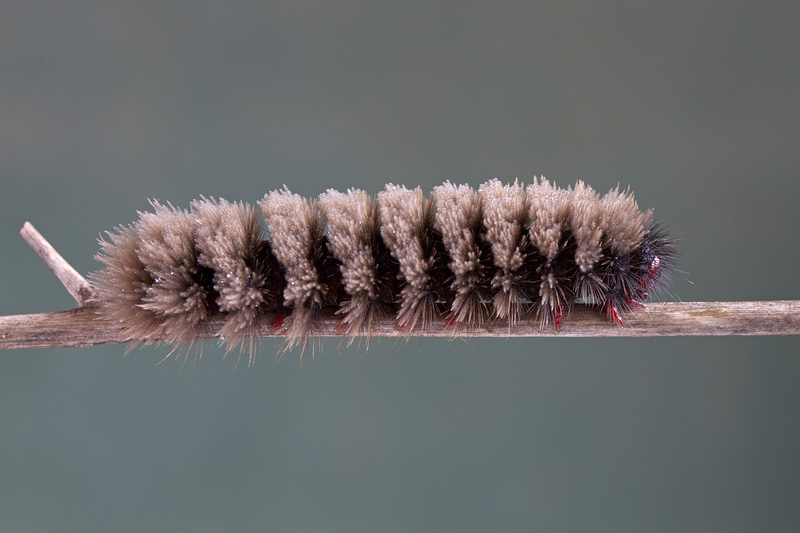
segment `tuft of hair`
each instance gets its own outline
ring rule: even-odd
[[[198,339],[210,335],[209,319],[214,310],[210,271],[201,264],[195,238],[197,219],[185,211],[151,201],[155,213],[139,212],[139,219],[130,226],[118,228],[115,233],[107,233],[109,240],[100,240],[101,251],[96,258],[106,266],[93,277],[97,285],[99,299],[111,320],[122,326],[125,335],[134,343],[164,342],[188,348]]]
[[[490,291],[486,281],[490,267],[489,253],[481,238],[483,214],[481,196],[468,185],[454,185],[448,181],[442,185],[434,188],[432,196],[436,206],[435,221],[437,230],[441,233],[444,246],[450,258],[449,267],[452,273],[451,289],[454,294],[447,323],[456,333],[464,327],[469,329],[481,326],[489,314]]]
[[[538,305],[535,305],[536,314],[542,328],[552,320],[558,330],[560,325],[565,309],[572,302],[572,288],[569,283],[570,267],[566,249],[570,235],[569,227],[572,203],[572,194],[570,190],[560,189],[543,177],[539,180],[535,179],[527,189],[530,206],[529,215],[529,237],[539,259],[536,271],[538,278]]]
[[[636,280],[636,292],[629,297],[641,302],[654,295],[660,295],[669,285],[671,273],[675,267],[678,255],[677,250],[678,240],[670,237],[665,227],[658,223],[651,223],[649,228],[638,247],[631,252],[631,274]]]
[[[577,269],[574,275],[573,290],[577,298],[587,303],[603,304],[604,294],[607,289],[600,276],[595,272],[595,268],[602,256],[603,222],[603,206],[597,193],[582,181],[578,181],[572,195],[572,206],[570,214],[570,226],[575,242],[574,260]]]
[[[375,323],[389,316],[390,309],[382,299],[387,275],[383,271],[386,266],[381,264],[387,254],[384,247],[381,254],[380,221],[378,205],[374,197],[361,190],[349,189],[346,194],[332,189],[319,196],[319,205],[328,225],[328,243],[334,256],[340,263],[343,288],[347,294],[336,313],[342,316],[340,327],[348,338],[347,346],[351,345],[356,337],[364,337],[367,349]],[[396,275],[396,267],[389,276],[392,280]]]
[[[327,250],[327,240],[323,235],[323,221],[317,204],[291,192],[286,187],[281,191],[271,191],[259,203],[270,230],[272,250],[285,271],[285,287],[283,291],[283,303],[290,311],[285,325],[286,329],[283,353],[297,346],[301,346],[301,362],[310,339],[318,329],[320,316],[329,298],[335,295],[332,290],[336,284],[335,275],[330,269],[335,269]],[[316,347],[312,342],[312,356]]]
[[[618,186],[601,197],[602,213],[603,244],[604,256],[597,267],[598,273],[607,289],[606,302],[602,302],[612,314],[612,306],[622,310],[628,307],[627,299],[636,293],[638,281],[631,273],[630,254],[640,246],[652,223],[652,211],[641,212],[629,189],[621,192]]]
[[[604,233],[603,238],[603,248],[609,250],[612,255],[619,256],[630,253],[639,246],[652,223],[653,215],[652,210],[641,212],[630,190],[620,191],[618,186],[602,196],[602,224]]]
[[[407,337],[428,329],[434,317],[438,315],[434,269],[441,257],[443,250],[438,250],[434,242],[433,211],[434,205],[431,199],[426,199],[419,187],[412,190],[392,184],[387,184],[384,190],[378,194],[378,202],[381,221],[381,236],[389,251],[399,264],[400,278],[404,283],[400,292],[400,305],[396,320],[397,326]]]
[[[483,223],[484,231],[483,238],[490,243],[493,263],[496,270],[490,285],[496,292],[493,298],[493,307],[495,316],[508,322],[509,330],[519,321],[524,310],[524,302],[528,297],[526,287],[529,275],[524,266],[529,254],[529,243],[526,230],[529,216],[528,199],[523,185],[516,180],[513,185],[504,185],[496,178],[480,186],[479,193],[483,207],[484,217]]]
[[[197,246],[200,251],[200,262],[213,272],[213,286],[216,293],[216,302],[219,312],[223,314],[223,324],[216,335],[226,344],[228,352],[238,345],[241,353],[247,344],[249,351],[249,363],[253,361],[253,343],[260,338],[261,329],[274,321],[280,285],[275,282],[280,279],[280,268],[272,254],[268,243],[262,239],[263,227],[258,213],[253,205],[204,198],[192,203],[193,214],[197,224]]]

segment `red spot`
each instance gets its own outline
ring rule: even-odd
[[[656,283],[660,275],[663,265],[661,258],[656,254],[648,267],[648,274],[638,280],[639,291],[642,299],[646,299],[649,295]]]
[[[659,277],[663,266],[660,256],[655,255],[649,266],[647,275],[639,279],[637,283],[639,287],[639,295],[641,299],[645,299],[649,296]]]
[[[563,306],[557,305],[553,310],[553,319],[556,330],[560,331],[563,319],[564,311]]]
[[[611,299],[606,301],[605,308],[606,313],[620,326],[624,326],[622,318],[617,308],[614,304]]]
[[[348,325],[345,321],[345,318],[341,318],[337,323],[335,327],[336,330],[341,333],[346,333],[348,329]]]
[[[396,330],[404,333],[409,331],[409,327],[408,324],[404,323],[396,323],[394,327],[395,331]]]
[[[455,315],[450,315],[445,322],[444,327],[446,329],[462,330],[464,324],[456,319]]]
[[[280,330],[284,325],[286,320],[282,315],[278,315],[278,316],[271,326],[272,329],[276,331]]]

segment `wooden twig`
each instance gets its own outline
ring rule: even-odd
[[[800,301],[757,301],[753,302],[680,302],[654,303],[643,309],[626,314],[624,327],[619,326],[592,307],[577,305],[568,313],[559,332],[551,326],[542,328],[534,321],[522,321],[510,330],[503,322],[490,322],[469,331],[455,331],[440,320],[433,322],[428,330],[419,335],[425,337],[451,337],[457,334],[470,337],[616,337],[800,335]],[[30,224],[26,223],[20,233],[37,252],[80,304],[79,308],[58,312],[0,317],[0,349],[67,347],[81,347],[102,344],[136,342],[124,336],[122,325],[111,322],[104,317],[94,299],[94,288],[74,270]],[[330,317],[322,320],[322,325],[315,335],[322,337],[342,337],[337,327],[340,318]],[[375,326],[373,337],[403,337],[403,332],[396,330],[393,323],[388,321]],[[266,328],[261,332],[263,337],[280,337],[282,332]]]
[[[625,327],[620,327],[592,307],[576,306],[565,319],[560,332],[551,327],[540,328],[538,323],[523,321],[510,330],[504,323],[486,324],[467,333],[471,337],[622,337],[795,335],[800,334],[800,301],[762,301],[758,302],[674,302],[650,304],[647,309],[627,314]],[[102,344],[131,342],[122,333],[121,325],[107,322],[99,313],[96,306],[88,305],[83,307],[59,312],[0,317],[0,349],[67,347],[81,347]],[[324,337],[341,337],[341,332],[336,329],[338,318],[324,319],[318,335]],[[436,321],[422,337],[450,337],[456,332],[445,327],[443,321]],[[374,337],[402,337],[403,333],[395,329],[391,322],[376,325]],[[262,333],[264,337],[278,337],[282,334],[266,328]]]
[[[85,278],[78,273],[53,247],[35,228],[30,222],[25,222],[19,233],[22,237],[45,263],[78,303],[82,306],[95,297],[95,291]]]

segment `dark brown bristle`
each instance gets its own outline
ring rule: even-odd
[[[120,326],[133,344],[159,342],[187,347],[200,338],[215,336],[231,347],[248,345],[252,358],[253,344],[268,327],[284,328],[283,352],[299,345],[304,354],[310,340],[314,351],[320,317],[339,314],[347,345],[364,336],[367,342],[378,324],[390,319],[406,337],[427,332],[442,314],[453,335],[469,335],[490,320],[503,321],[510,329],[523,320],[536,320],[541,328],[551,323],[559,330],[564,313],[576,302],[595,305],[616,322],[665,286],[674,263],[676,242],[653,219],[652,211],[640,211],[630,190],[613,189],[602,197],[580,180],[573,188],[562,189],[542,178],[525,187],[517,181],[508,186],[495,179],[475,188],[445,182],[426,198],[421,189],[389,185],[375,197],[356,189],[343,193],[330,190],[320,196],[318,203],[285,190],[269,192],[259,204],[271,236],[267,240],[259,210],[247,204],[205,199],[193,202],[190,212],[153,202],[154,213],[140,213],[138,221],[109,233],[97,257],[105,268],[94,276],[102,312]]]

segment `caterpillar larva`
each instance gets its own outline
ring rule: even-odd
[[[153,201],[154,212],[140,213],[138,221],[109,233],[97,257],[106,267],[94,275],[100,305],[107,318],[120,324],[132,342],[184,345],[214,335],[231,347],[253,342],[266,327],[284,331],[286,349],[307,344],[321,315],[337,315],[348,344],[358,337],[369,338],[377,321],[392,320],[405,335],[412,336],[432,327],[433,318],[442,317],[454,335],[467,334],[487,320],[503,321],[512,329],[519,321],[533,319],[543,327],[561,328],[564,315],[575,302],[595,305],[621,326],[626,311],[641,306],[652,293],[665,286],[675,255],[675,242],[653,221],[652,210],[640,211],[631,192],[616,188],[601,196],[582,181],[564,190],[541,178],[526,187],[516,181],[508,186],[494,179],[477,188],[445,182],[426,197],[421,190],[389,184],[376,197],[360,190],[328,191],[311,201],[285,190],[270,192],[255,206],[203,198],[192,203],[188,211]]]

